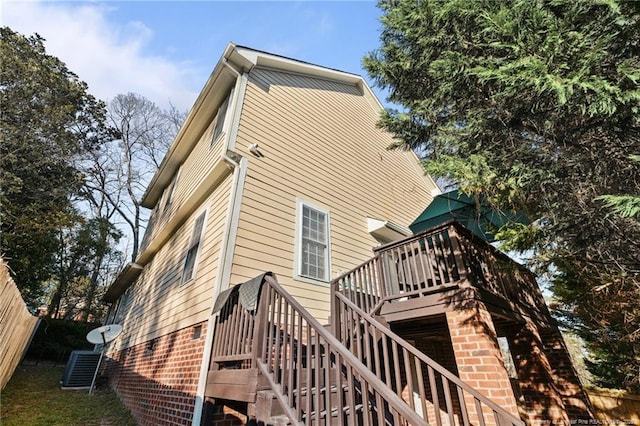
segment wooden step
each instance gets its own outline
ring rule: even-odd
[[[247,409],[248,417],[257,424],[279,426],[284,426],[290,424],[289,420],[272,390],[266,391],[258,391],[256,397],[255,403],[249,403]]]
[[[336,407],[332,407],[330,411],[330,418],[337,418],[339,414],[339,409]],[[315,424],[317,417],[316,412],[314,411],[310,413],[310,424]],[[319,413],[321,420],[327,419],[327,415],[328,411],[326,410],[321,410]],[[350,415],[351,413],[350,407],[343,407],[342,412],[345,415]],[[363,405],[358,403],[355,407],[356,413],[362,412]],[[303,413],[302,420],[306,422],[306,413]],[[327,424],[332,424],[331,419]],[[352,421],[348,424],[353,424],[356,423]]]

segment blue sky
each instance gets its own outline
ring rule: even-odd
[[[271,1],[140,1],[40,2],[2,1],[1,23],[23,34],[38,33],[45,38],[48,51],[66,62],[69,68],[89,84],[90,92],[106,101],[119,93],[137,92],[166,107],[170,101],[181,109],[188,110],[229,41],[286,56],[366,76],[361,64],[363,56],[379,45],[379,12],[374,1],[275,2]]]

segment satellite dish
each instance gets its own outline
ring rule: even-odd
[[[104,353],[106,343],[110,342],[122,333],[123,329],[121,325],[117,324],[111,324],[109,325],[101,326],[89,332],[86,337],[88,342],[94,344],[103,344],[99,360],[95,370],[91,386],[89,390],[89,395],[92,394],[96,379]]]
[[[87,341],[93,344],[105,344],[115,339],[123,330],[122,326],[118,324],[111,324],[109,325],[101,326],[89,332],[86,337]]]

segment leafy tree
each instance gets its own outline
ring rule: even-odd
[[[600,367],[593,372],[619,386],[640,389],[640,224],[637,215],[621,215],[606,208],[607,196],[636,198],[640,195],[640,168],[629,156],[640,152],[640,2],[553,0],[522,0],[382,1],[378,4],[382,12],[381,47],[364,58],[365,67],[378,85],[389,90],[389,100],[400,107],[384,113],[379,124],[397,136],[396,147],[411,148],[423,154],[426,171],[455,181],[466,194],[483,195],[499,209],[523,211],[533,222],[529,225],[509,224],[501,233],[511,248],[535,249],[540,270],[551,267],[556,272],[552,290],[580,327]]]
[[[48,312],[51,317],[58,318],[63,317],[67,319],[79,317],[86,321],[90,315],[96,316],[97,298],[100,294],[99,288],[105,288],[114,272],[114,267],[121,267],[120,254],[115,247],[121,235],[120,231],[105,218],[97,218],[80,222],[72,227],[66,228],[59,231],[59,239],[58,252],[56,256],[56,267],[51,282],[52,292]]]
[[[625,217],[635,217],[640,219],[640,196],[628,195],[604,195],[597,198],[598,199],[604,201],[606,207],[610,208],[615,213]],[[640,162],[640,155],[631,155],[630,159],[636,162]]]
[[[178,131],[187,114],[172,106],[166,111],[141,95],[132,93],[117,95],[108,105],[108,121],[118,134],[118,138],[103,146],[99,152],[93,153],[86,167],[86,195],[94,207],[113,209],[114,220],[121,220],[127,229],[132,241],[130,254],[132,262],[137,257],[141,236],[147,217],[146,213],[141,204],[145,189],[158,168],[163,157]]]
[[[55,270],[55,255],[58,250],[58,230],[73,224],[76,218],[71,206],[82,185],[82,179],[74,163],[80,154],[98,147],[111,134],[105,124],[105,105],[89,94],[86,85],[57,58],[46,54],[43,39],[37,35],[26,37],[3,26],[0,30],[0,55],[2,62],[0,69],[0,201],[0,219],[1,223],[0,250],[6,258],[27,304],[33,308],[41,303],[44,290],[43,283],[51,277]]]

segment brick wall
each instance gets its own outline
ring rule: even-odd
[[[511,387],[510,380],[500,350],[494,325],[490,314],[482,303],[477,303],[475,307],[467,309],[447,312],[446,316],[459,376],[462,380],[481,393],[487,396],[498,405],[515,416],[519,417],[517,403]],[[490,413],[486,412],[485,416],[490,419]]]
[[[107,372],[111,385],[124,403],[131,411],[139,425],[156,425],[167,424],[186,425],[191,423],[206,333],[206,323],[201,323],[126,349],[110,355],[110,359],[107,365]],[[199,337],[196,327],[201,327]]]
[[[534,324],[529,322],[522,327],[510,340],[510,347],[513,355],[522,397],[521,403],[529,424],[538,424],[542,422],[548,422],[560,424],[570,424],[562,399],[558,393],[554,379],[550,362],[544,350],[544,346],[537,328]]]
[[[593,419],[594,417],[588,396],[584,391],[574,367],[568,350],[560,332],[556,326],[549,326],[540,329],[540,333],[544,346],[545,351],[550,362],[558,392],[563,401],[565,408],[570,419]]]
[[[527,414],[529,423],[551,422],[568,424],[582,420],[587,421],[594,418],[587,396],[582,388],[561,335],[556,325],[550,324],[537,324],[529,321],[516,335],[511,338],[510,346],[515,359],[520,389],[523,396],[523,405]]]
[[[434,338],[416,338],[413,345],[422,352],[440,364],[453,374],[458,375],[454,351],[448,334]],[[432,390],[430,386],[426,393],[427,399],[427,406],[426,419],[435,419],[435,408],[432,403],[433,399]],[[458,422],[461,418],[461,413],[459,409],[459,398],[457,392],[450,390],[450,396],[454,410],[454,415]],[[441,381],[437,380],[436,383],[438,400],[442,407],[446,406],[445,391],[442,385]],[[423,377],[427,378],[429,374],[427,367],[423,364]],[[443,408],[439,416],[443,419],[448,417],[446,412]]]

